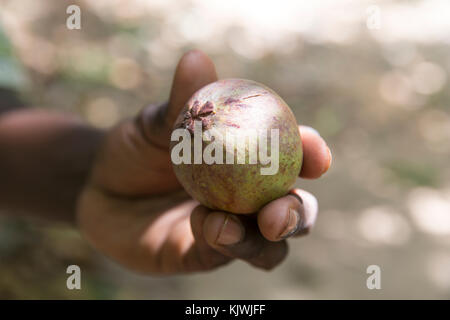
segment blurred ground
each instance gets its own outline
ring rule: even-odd
[[[190,299],[243,298],[247,299],[350,298],[450,298],[450,93],[449,88],[450,54],[450,3],[444,0],[412,1],[215,1],[184,0],[98,1],[0,0],[0,87],[17,90],[29,105],[78,113],[96,127],[109,128],[122,118],[133,115],[146,103],[163,101],[166,97],[177,59],[189,48],[198,48],[208,53],[216,63],[220,77],[248,78],[266,84],[280,94],[292,108],[300,123],[315,127],[328,141],[334,156],[331,171],[317,181],[298,181],[298,185],[315,193],[320,201],[320,217],[312,235],[292,242],[288,259],[276,271],[265,273],[238,262],[211,273],[167,278],[143,277],[131,274],[93,252],[73,228],[0,216],[0,298],[161,298]],[[65,289],[66,266],[76,264],[82,268],[83,290],[75,292]],[[76,3],[82,8],[82,30],[67,30],[65,22],[67,5]],[[382,290],[368,290],[366,268],[373,264],[380,265],[382,273]]]

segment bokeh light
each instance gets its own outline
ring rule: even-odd
[[[449,256],[450,248],[450,109],[449,80],[450,2],[446,0],[393,1],[351,0],[338,1],[200,0],[74,0],[82,9],[82,30],[69,30],[64,26],[66,2],[45,0],[0,0],[0,41],[0,87],[12,88],[31,106],[75,113],[97,128],[110,128],[126,117],[134,116],[146,104],[163,102],[167,99],[174,70],[181,55],[189,49],[198,48],[209,54],[216,65],[219,77],[249,78],[264,83],[279,93],[291,107],[299,123],[316,128],[327,141],[333,153],[333,166],[319,181],[299,180],[295,186],[312,191],[319,200],[320,212],[317,224],[311,235],[290,242],[290,255],[280,268],[268,274],[238,262],[212,273],[160,279],[132,274],[90,250],[79,234],[74,229],[39,225],[5,216],[0,216],[0,297],[74,297],[58,284],[64,276],[63,266],[69,261],[81,261],[86,267],[86,291],[80,293],[80,298],[246,298],[373,298],[373,293],[365,288],[365,268],[371,264],[381,265],[386,282],[379,298],[450,298]],[[367,29],[369,6],[379,8],[380,28]]]

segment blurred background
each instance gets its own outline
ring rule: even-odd
[[[330,171],[317,181],[298,180],[297,185],[314,193],[319,198],[320,214],[315,230],[310,236],[290,242],[290,255],[280,267],[269,273],[257,270],[239,261],[210,273],[170,277],[143,277],[127,271],[93,251],[71,226],[19,219],[0,214],[0,298],[167,299],[215,299],[450,298],[450,96],[449,83],[450,61],[450,2],[445,0],[407,1],[323,0],[319,1],[213,0],[98,0],[94,1],[0,0],[0,100],[17,99],[14,103],[76,113],[96,127],[109,128],[123,118],[134,115],[147,103],[164,101],[168,95],[173,72],[180,56],[189,49],[199,48],[214,58],[220,78],[235,77],[252,79],[267,85],[280,94],[291,107],[300,123],[315,127],[328,142],[333,152],[333,164]],[[68,290],[66,269],[69,264],[80,265],[82,272],[82,290]],[[68,30],[66,9],[72,3],[81,8],[81,30]],[[374,264],[381,267],[381,290],[368,290],[366,268]]]

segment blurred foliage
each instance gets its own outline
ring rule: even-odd
[[[7,88],[14,88],[19,89],[25,85],[25,77],[18,61],[15,59],[11,45],[3,31],[0,24],[0,87]]]

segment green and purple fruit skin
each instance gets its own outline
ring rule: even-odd
[[[185,164],[173,165],[174,171],[179,181],[187,192],[195,199],[204,205],[214,210],[221,210],[239,214],[247,214],[256,212],[269,202],[286,194],[295,182],[301,169],[302,161],[302,143],[296,119],[288,106],[274,91],[263,85],[253,81],[241,79],[223,79],[207,85],[195,93],[183,108],[173,128],[183,128],[192,130],[193,120],[202,121],[203,132],[209,129],[218,130],[225,138],[225,131],[231,132],[236,138],[246,129],[266,130],[269,138],[271,129],[279,129],[279,168],[277,173],[273,175],[262,175],[260,169],[267,166],[260,163],[258,158],[257,164],[248,164],[248,150],[246,150],[247,158],[246,164],[225,164],[225,148],[223,153],[224,157],[224,164],[193,164]],[[203,141],[203,149],[209,142]],[[267,143],[270,151],[270,138]],[[177,143],[172,141],[171,148]]]

